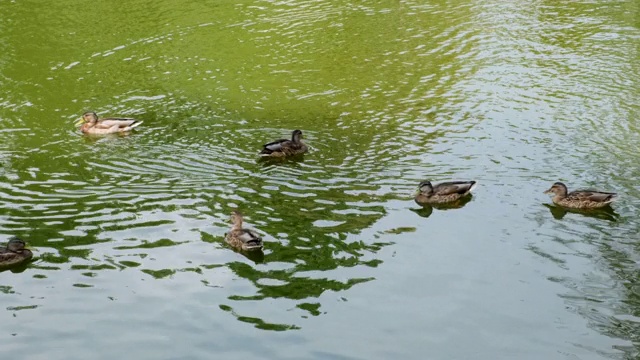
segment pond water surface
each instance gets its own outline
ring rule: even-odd
[[[634,0],[522,1],[184,1],[15,1],[0,1],[0,242],[17,235],[28,241],[36,256],[25,266],[0,273],[0,359],[536,359],[636,359],[640,353],[640,185],[640,3]],[[542,192],[559,179],[572,187],[595,187],[622,194],[612,210],[584,214],[555,208]],[[424,180],[475,179],[479,185],[471,201],[456,209],[421,209],[411,200],[418,183]],[[72,124],[87,109],[106,116],[136,116],[145,123],[127,136],[83,137]],[[263,256],[244,256],[223,243],[231,210],[238,208],[266,240]],[[289,135],[301,128],[311,149],[302,159],[278,162],[257,162],[261,144]]]

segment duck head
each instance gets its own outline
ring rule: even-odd
[[[424,181],[419,184],[419,189],[418,189],[420,193],[427,195],[431,194],[433,191],[433,187],[430,181]]]
[[[96,113],[91,111],[89,112],[85,112],[76,124],[76,126],[83,125],[81,124],[87,123],[92,125],[96,123],[98,121],[98,117]]]
[[[231,212],[231,224],[232,222],[234,228],[238,228],[239,230],[242,226],[243,222],[243,216],[239,211],[235,210]]]
[[[566,186],[564,183],[560,182],[556,182],[547,190],[543,192],[546,194],[554,194],[558,196],[566,196],[568,191]]]
[[[296,143],[300,142],[303,137],[303,134],[301,130],[294,130],[292,133],[292,141]]]
[[[8,243],[7,246],[7,250],[11,251],[12,252],[20,252],[24,250],[25,250],[26,243],[25,242],[21,240],[16,238],[12,238]]]

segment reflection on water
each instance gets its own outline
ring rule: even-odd
[[[564,208],[559,206],[547,204],[542,204],[547,207],[554,218],[560,220],[568,213],[573,213],[588,217],[611,221],[616,221],[620,216],[614,209],[609,206],[604,208],[596,209],[589,209],[585,210]]]
[[[510,352],[521,358],[636,358],[639,352],[638,229],[637,147],[639,131],[637,38],[636,3],[456,1],[367,3],[294,1],[233,3],[139,1],[128,3],[126,9],[105,2],[36,4],[20,2],[0,5],[0,135],[0,235],[22,236],[35,251],[33,263],[0,273],[0,291],[6,310],[0,316],[13,342],[0,353],[52,358],[95,357],[95,346],[104,349],[104,358],[204,358],[214,352],[229,358],[419,358],[492,358]],[[624,195],[613,209],[574,213],[545,203],[540,191],[557,178],[604,186]],[[422,178],[474,178],[486,185],[476,194],[451,205],[418,208],[409,195]],[[105,115],[138,117],[145,123],[130,134],[105,137],[81,136],[71,123],[88,108]],[[223,241],[232,208],[247,214],[247,223],[264,235],[263,253],[237,253]],[[302,128],[310,152],[296,159],[259,158],[261,144],[289,135],[293,128]],[[62,344],[68,353],[46,351]]]
[[[0,267],[0,272],[9,271],[13,273],[21,273],[25,271],[28,268],[29,262],[25,263],[23,263],[16,266],[8,267]]]
[[[268,167],[281,164],[294,164],[298,162],[303,162],[306,155],[302,154],[295,155],[286,157],[273,157],[261,156],[257,158],[257,163],[258,163],[265,167]]]
[[[438,204],[438,203],[422,205],[420,209],[412,209],[410,210],[423,217],[429,217],[432,213],[434,208],[442,211],[456,209],[460,209],[472,200],[473,195],[469,195],[452,202],[446,203],[442,203]]]
[[[431,206],[426,206],[416,209],[412,209],[410,210],[422,217],[427,218],[433,213],[433,207]]]

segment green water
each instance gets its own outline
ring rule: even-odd
[[[36,254],[30,265],[0,273],[0,358],[24,359],[454,359],[636,359],[640,354],[640,187],[636,181],[640,175],[640,4],[636,1],[381,1],[377,2],[267,1],[20,1],[0,1],[0,241],[16,235],[26,239]],[[575,187],[595,187],[622,194],[612,210],[585,215],[553,207],[543,191],[559,179]],[[472,200],[459,209],[420,209],[411,199],[419,181],[424,180],[475,179],[479,185]],[[86,109],[107,116],[136,116],[145,123],[128,136],[84,138],[72,124]],[[247,257],[228,248],[224,242],[230,212],[239,207],[248,223],[265,237],[264,255]],[[298,161],[257,162],[261,144],[289,135],[293,129],[302,129],[311,151]]]

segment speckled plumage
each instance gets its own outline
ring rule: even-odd
[[[422,181],[419,186],[419,192],[415,198],[415,202],[420,205],[443,204],[456,201],[470,194],[470,193],[475,187],[476,181],[456,181],[440,183],[436,185],[432,185],[430,181]]]
[[[259,234],[253,230],[249,229],[242,229],[243,220],[242,216],[239,212],[235,211],[231,215],[231,220],[233,224],[230,230],[225,237],[226,242],[231,246],[240,250],[248,251],[261,250],[263,247],[263,242]]]
[[[280,139],[269,143],[264,145],[262,150],[260,153],[261,156],[278,157],[282,157],[302,154],[306,152],[308,148],[301,140],[303,137],[302,131],[298,130],[293,130],[291,139]]]
[[[0,267],[8,267],[20,264],[31,259],[33,255],[31,251],[25,248],[25,242],[17,238],[12,238],[10,240],[5,248],[0,248]]]
[[[565,184],[561,182],[557,182],[552,185],[552,187],[544,192],[547,194],[554,194],[552,199],[553,203],[567,208],[578,209],[592,209],[601,208],[609,205],[617,199],[617,195],[616,193],[593,190],[577,190],[569,193]]]

